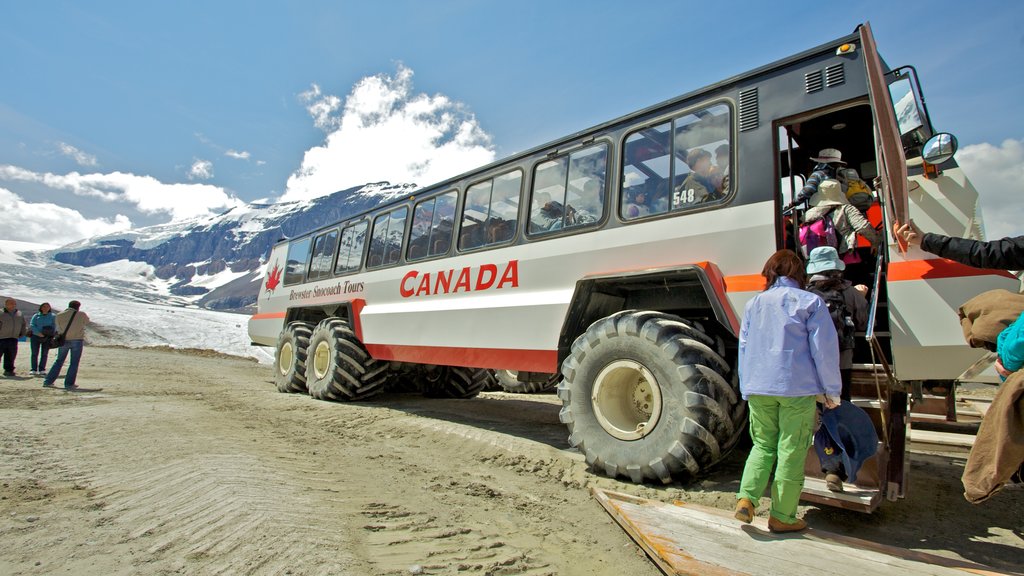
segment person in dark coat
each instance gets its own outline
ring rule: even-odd
[[[903,239],[910,246],[918,246],[923,250],[944,258],[977,268],[1008,270],[1024,270],[1024,236],[1009,237],[998,240],[984,241],[952,237],[931,233],[923,233],[911,220],[904,224],[893,228],[896,236]]]
[[[26,335],[28,330],[28,323],[17,308],[16,301],[12,298],[6,298],[3,308],[0,312],[0,356],[3,360],[3,372],[6,377],[15,377],[15,360],[18,350],[18,339]]]

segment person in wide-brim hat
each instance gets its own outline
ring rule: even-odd
[[[832,148],[825,148],[820,151],[817,157],[809,158],[814,161],[821,163],[836,163],[846,165],[846,162],[841,159],[841,153],[838,149]]]
[[[837,180],[824,180],[818,187],[818,190],[810,199],[809,203],[811,207],[815,207],[823,205],[830,206],[849,204],[849,202],[842,190],[841,185]]]

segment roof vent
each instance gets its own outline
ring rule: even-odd
[[[806,93],[812,93],[823,89],[823,82],[821,69],[805,74],[805,87]]]
[[[829,87],[836,86],[845,83],[844,63],[840,62],[840,63],[829,66],[825,68],[825,78],[826,86]]]
[[[746,131],[756,129],[759,123],[758,89],[756,87],[739,92],[739,127],[740,131]]]

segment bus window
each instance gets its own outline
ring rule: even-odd
[[[307,280],[312,281],[330,277],[332,268],[331,266],[335,251],[338,234],[336,229],[327,233],[319,235],[314,241],[311,260]]]
[[[453,191],[437,198],[433,217],[430,240],[428,248],[428,256],[434,256],[446,254],[449,250],[454,229],[454,223],[457,199],[457,192]]]
[[[446,253],[450,246],[452,234],[457,193],[453,191],[443,195],[420,202],[414,209],[407,259],[414,260]]]
[[[627,137],[624,148],[624,157],[621,184],[621,216],[627,220],[639,218],[649,215],[668,212],[667,202],[654,202],[655,195],[667,197],[670,183],[670,146],[668,134],[672,128],[670,122],[640,130]]]
[[[306,266],[309,256],[311,239],[308,237],[300,240],[291,242],[288,249],[284,282],[285,285],[300,283],[304,280]]]
[[[555,159],[539,163],[536,167],[531,198],[531,213],[528,233],[535,234],[598,223],[603,216],[604,186],[607,163],[607,146],[603,144],[589,147]]]
[[[509,241],[514,237],[518,221],[519,200],[521,193],[522,172],[516,170],[470,186],[467,191],[459,239],[459,250],[466,250]]]
[[[356,224],[348,226],[342,231],[341,240],[338,247],[338,255],[336,264],[335,273],[338,274],[354,271],[360,269],[363,250],[365,243],[368,224],[365,220]]]
[[[731,142],[730,137],[730,108],[724,104],[719,104],[674,118],[671,122],[641,129],[629,135],[625,142],[620,201],[621,216],[629,220],[695,207],[710,202],[722,201],[728,194],[730,187]]]
[[[374,220],[367,266],[372,268],[397,263],[400,257],[406,217],[408,212],[408,207],[402,207],[390,212],[378,215]]]

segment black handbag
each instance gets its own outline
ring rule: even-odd
[[[78,310],[75,310],[72,315],[64,331],[65,332],[59,332],[50,337],[49,344],[50,348],[61,348],[66,342],[65,334],[72,325]]]

